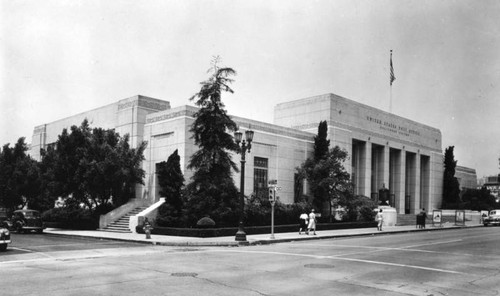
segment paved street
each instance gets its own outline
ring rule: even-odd
[[[40,239],[40,246],[18,248],[15,244],[10,251],[0,255],[0,276],[2,284],[2,295],[216,295],[304,295],[312,293],[316,295],[495,295],[499,293],[500,227],[462,229],[318,240],[299,241],[267,245],[240,247],[188,247],[158,246],[103,240],[46,236],[22,236],[23,240]],[[20,235],[13,238],[19,241]]]
[[[47,258],[48,254],[53,254],[57,252],[72,251],[80,252],[85,251],[91,251],[103,249],[124,248],[141,246],[139,244],[98,239],[81,237],[76,237],[56,236],[44,234],[37,234],[33,233],[29,234],[18,234],[14,232],[11,234],[13,243],[10,244],[6,252],[0,253],[0,262],[12,261],[25,258],[23,255],[30,254],[30,257],[40,257]]]

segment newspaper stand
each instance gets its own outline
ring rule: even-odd
[[[442,211],[440,210],[433,210],[432,221],[433,227],[442,227]]]
[[[464,226],[465,224],[465,211],[463,210],[456,210],[455,213],[455,225],[460,226]]]

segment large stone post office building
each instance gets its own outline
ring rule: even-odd
[[[349,160],[343,165],[351,175],[355,188],[355,193],[376,199],[379,189],[383,187],[389,189],[391,206],[395,207],[398,213],[417,213],[420,208],[433,209],[441,207],[443,164],[440,130],[333,94],[317,96],[283,103],[276,105],[273,124],[237,117],[232,117],[243,132],[249,128],[255,132],[251,153],[247,155],[245,187],[245,195],[267,191],[268,180],[277,180],[280,200],[285,203],[292,203],[302,188],[298,188],[295,168],[301,165],[313,153],[314,139],[320,121],[326,120],[328,125],[328,137],[331,141],[331,147],[337,145],[349,152]],[[132,148],[142,141],[148,141],[143,168],[146,172],[145,185],[136,187],[136,199],[143,199],[152,204],[160,199],[155,165],[166,160],[177,149],[181,159],[181,166],[187,181],[193,175],[187,168],[190,156],[197,150],[189,131],[197,108],[190,106],[171,107],[169,102],[143,96],[134,96],[103,107],[35,127],[32,139],[30,154],[36,159],[40,158],[40,149],[56,141],[63,128],[81,124],[84,119],[88,119],[92,127],[113,128],[122,135],[129,133]],[[235,184],[239,184],[240,174],[234,174]],[[233,160],[239,164],[240,155],[233,155]]]

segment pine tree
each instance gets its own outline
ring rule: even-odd
[[[211,69],[212,75],[209,79],[201,83],[201,90],[191,98],[200,109],[194,116],[195,120],[191,127],[192,137],[199,148],[191,157],[188,168],[194,170],[192,181],[187,187],[187,206],[194,219],[198,219],[208,215],[215,220],[223,214],[231,212],[236,208],[238,192],[232,177],[232,170],[239,171],[236,165],[232,160],[230,152],[236,152],[240,149],[229,132],[237,131],[237,125],[227,114],[221,99],[222,92],[234,93],[228,85],[234,81],[228,77],[237,74],[232,68],[219,68],[217,58]]]
[[[454,158],[454,146],[450,146],[445,150],[444,163],[445,171],[444,169],[443,188],[443,206],[449,206],[452,204],[458,205],[460,200],[459,195],[460,191],[459,187],[459,183],[455,175],[455,171],[457,162]]]
[[[325,157],[328,153],[329,150],[330,140],[327,140],[327,134],[328,130],[327,121],[321,121],[319,125],[318,126],[318,133],[314,138],[314,159],[315,161],[319,161]]]
[[[168,161],[159,163],[157,172],[158,178],[158,182],[161,188],[160,191],[160,195],[166,199],[165,203],[160,207],[159,212],[160,219],[163,219],[163,225],[172,226],[178,226],[182,215],[182,205],[183,205],[181,192],[184,185],[184,177],[181,170],[180,163],[180,157],[177,149],[169,156]]]

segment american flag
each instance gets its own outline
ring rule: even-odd
[[[394,70],[392,60],[392,49],[390,52],[390,84],[392,87],[392,84],[396,78],[394,74]]]

